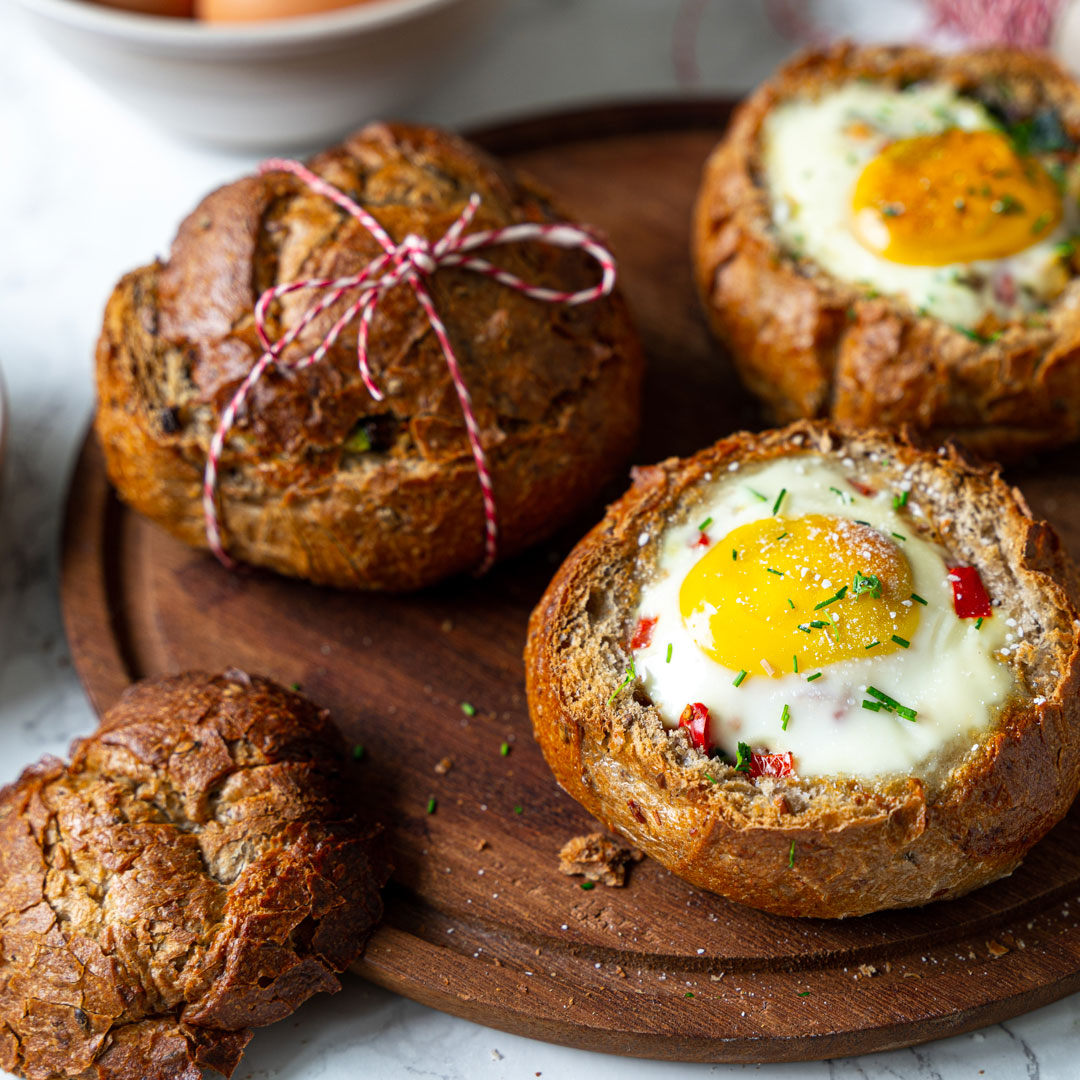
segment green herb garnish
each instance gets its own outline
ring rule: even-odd
[[[500,746],[500,754],[505,757],[509,755],[511,750],[509,743],[504,741]]]
[[[437,802],[435,798],[431,797],[427,802],[426,811],[428,815],[434,814],[437,806]]]
[[[814,610],[819,610],[832,604],[840,600],[847,594],[848,586],[844,585],[833,596],[816,604]]]
[[[795,843],[792,839],[789,850],[788,863],[788,869],[793,868],[795,859]]]
[[[822,672],[817,672],[809,676],[808,676],[806,680],[808,683],[816,680],[822,677]]]
[[[365,749],[362,744],[355,744],[352,749],[352,757],[354,761],[359,761],[364,757]]]
[[[739,742],[737,746],[737,757],[735,767],[735,771],[749,773],[751,769],[752,751],[749,745],[743,742]]]
[[[928,605],[928,601],[917,594],[912,593],[910,599],[922,605],[926,606]]]
[[[812,620],[809,624],[810,627],[817,629],[822,629],[830,625],[829,623],[821,620]]]
[[[994,201],[991,205],[991,211],[996,214],[1003,215],[1009,215],[1023,213],[1024,207],[1022,203],[1010,194],[1006,193]]]
[[[704,532],[713,522],[713,518],[709,516],[697,527],[700,532]]]
[[[910,642],[900,636],[893,634],[891,640],[905,649],[910,647]]]
[[[466,716],[471,717],[476,715],[477,708],[467,701],[461,701],[460,706],[461,712]]]
[[[1052,216],[1050,213],[1043,212],[1033,222],[1031,226],[1031,234],[1037,235],[1043,232],[1050,223]]]
[[[785,576],[783,572],[773,568],[767,566],[767,572],[781,577]]]
[[[665,663],[670,663],[672,655],[673,647],[673,643],[668,643],[667,648]]]
[[[513,808],[513,813],[517,815],[523,815],[523,807],[519,804],[515,804]]]
[[[877,646],[880,644],[880,640],[875,640],[863,647],[868,650]]]
[[[793,654],[793,672],[797,674],[799,669],[798,664],[798,658],[797,654]]]
[[[367,425],[361,421],[350,433],[342,445],[345,450],[356,453],[369,452],[372,448],[372,441]]]
[[[737,554],[737,550],[736,549],[732,549],[732,557],[733,561],[736,561],[738,556]]]
[[[788,704],[784,704],[781,713],[781,726],[782,730],[786,731],[790,717],[790,710]]]
[[[782,488],[773,505],[772,512],[773,516],[777,514],[782,503],[787,493],[786,488]]]
[[[976,630],[980,630],[985,618],[980,616],[976,619],[975,626]]]
[[[795,606],[793,602],[789,597],[787,600],[790,609],[794,610]]]
[[[747,676],[748,672],[745,670],[740,670],[733,682],[734,687],[738,688]]]
[[[899,539],[905,542],[907,538],[905,535],[894,532],[890,534],[895,538]]]
[[[750,487],[747,487],[747,490],[756,497],[759,501],[767,502],[767,496]]]
[[[857,597],[865,593],[876,599],[881,597],[882,587],[880,579],[876,574],[865,574],[856,570],[851,590],[853,595]]]
[[[580,888],[585,891],[589,891],[595,888],[595,883],[592,881],[585,881],[580,884]]]
[[[840,499],[842,503],[853,502],[853,498],[835,486],[830,486],[829,490],[835,493]]]
[[[906,719],[913,721],[916,719],[917,711],[902,705],[893,698],[873,686],[867,688],[867,692],[871,697],[875,698],[885,707]]]
[[[629,667],[622,681],[614,690],[608,700],[609,706],[613,702],[615,698],[624,687],[627,686],[631,679],[636,676],[635,665],[633,656],[631,656]]]
[[[788,534],[787,530],[776,537],[776,541],[780,541],[778,540],[785,538]]]
[[[898,510],[906,506],[909,496],[909,491],[902,491],[901,493],[893,495],[892,503],[894,510]]]
[[[864,700],[862,702],[862,708],[872,711],[878,712],[882,710],[882,706],[879,702]]]

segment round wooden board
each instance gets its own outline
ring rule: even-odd
[[[840,922],[782,919],[731,904],[689,886],[649,861],[635,867],[627,888],[584,890],[557,871],[557,850],[569,837],[595,829],[595,822],[556,787],[534,742],[524,701],[522,659],[527,617],[555,566],[601,507],[560,538],[476,581],[462,579],[417,596],[389,597],[332,592],[258,572],[231,573],[122,508],[106,484],[99,449],[90,438],[72,482],[63,552],[63,605],[74,661],[99,712],[131,681],[155,673],[236,666],[302,685],[366,751],[356,770],[363,795],[392,832],[397,870],[387,895],[387,917],[357,969],[364,977],[425,1004],[505,1030],[589,1049],[669,1059],[739,1062],[825,1058],[904,1046],[1002,1020],[1080,989],[1080,932],[1069,904],[1080,904],[1080,812],[1075,812],[1036,848],[1014,876],[959,901]],[[610,236],[650,359],[643,434],[636,461],[689,452],[733,429],[759,425],[759,416],[707,335],[693,295],[687,256],[688,214],[702,162],[730,113],[726,102],[699,102],[605,109],[535,120],[481,133],[481,142],[537,175]],[[1074,449],[1015,470],[1035,509],[1059,525],[1074,552],[1080,552],[1080,467]]]

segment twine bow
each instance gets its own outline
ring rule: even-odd
[[[220,462],[227,437],[254,386],[270,366],[297,371],[322,361],[346,327],[359,317],[357,344],[358,368],[365,387],[376,402],[385,396],[375,383],[369,364],[368,335],[380,297],[396,286],[407,283],[412,289],[440,344],[461,408],[481,490],[485,522],[485,554],[479,573],[488,570],[496,556],[498,523],[492,479],[470,395],[444,325],[436,309],[425,281],[441,267],[457,267],[487,276],[538,301],[574,305],[591,302],[612,292],[616,275],[613,255],[580,227],[566,223],[539,224],[525,223],[463,235],[480,206],[480,197],[475,193],[441,239],[433,243],[412,233],[396,244],[378,221],[353,199],[294,160],[272,159],[261,164],[259,172],[289,172],[362,223],[384,251],[357,274],[335,279],[304,279],[271,287],[261,294],[254,308],[255,326],[263,352],[225,408],[211,440],[204,474],[202,498],[206,535],[210,549],[226,567],[235,565],[226,552],[217,507]],[[537,287],[471,253],[477,249],[525,241],[533,241],[586,252],[602,266],[601,282],[588,289],[572,292]],[[271,342],[266,325],[268,307],[277,299],[305,288],[323,293],[294,326],[277,340]],[[282,354],[317,317],[353,292],[357,294],[312,353],[288,360]]]

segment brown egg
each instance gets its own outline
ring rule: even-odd
[[[190,18],[194,15],[194,0],[96,0],[102,5],[131,12],[171,17]]]
[[[279,19],[316,14],[334,9],[351,6],[367,0],[194,0],[196,17],[207,21],[218,22],[241,22]]]

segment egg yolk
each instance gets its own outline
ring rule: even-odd
[[[1054,181],[1035,158],[1019,156],[1008,139],[997,131],[952,129],[938,134],[918,136],[894,141],[866,165],[856,184],[852,201],[855,234],[863,246],[893,262],[912,265],[935,266],[1004,257],[1020,251],[1039,241],[1057,225],[1062,215],[1061,199]]]
[[[913,603],[911,566],[899,547],[876,529],[845,518],[812,514],[796,518],[772,517],[741,526],[716,543],[685,577],[680,590],[680,607],[684,622],[699,648],[729,670],[779,677],[795,669],[803,672],[837,661],[893,652],[908,646],[919,622],[918,604]]]

